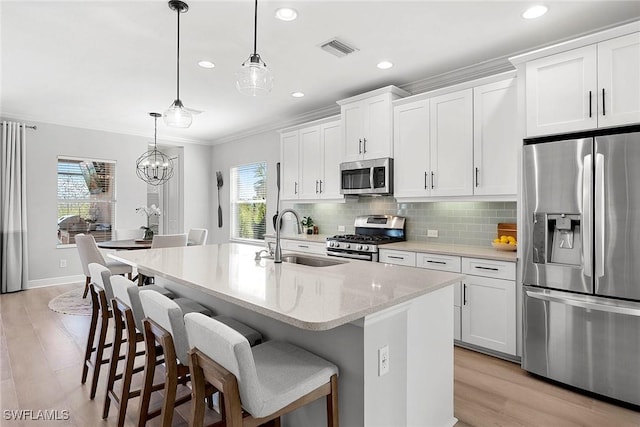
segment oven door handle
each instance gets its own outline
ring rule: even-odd
[[[358,254],[341,252],[327,251],[326,255],[329,256],[354,259],[365,260],[369,261],[372,260],[371,255]]]

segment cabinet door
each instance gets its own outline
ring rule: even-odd
[[[384,263],[407,266],[414,267],[416,266],[416,252],[396,251],[398,250],[379,249],[379,262]]]
[[[340,120],[322,125],[320,129],[321,146],[323,162],[321,175],[320,196],[324,199],[339,199],[344,197],[340,192],[340,171],[339,166],[342,161],[341,130],[342,131]]]
[[[343,105],[341,109],[341,114],[343,130],[343,153],[344,161],[356,161],[362,159],[362,140],[364,132],[364,103],[361,101],[350,104]]]
[[[517,191],[517,146],[522,143],[519,138],[517,127],[518,120],[517,111],[517,95],[516,78],[506,80],[474,88],[474,159],[474,195],[515,195]]]
[[[469,275],[463,282],[462,329],[462,341],[512,355],[516,355],[516,312],[515,281],[510,281]]]
[[[432,178],[431,196],[459,196],[472,195],[473,182],[473,117],[472,88],[432,98],[430,102],[430,141],[431,155],[430,159]]]
[[[526,112],[527,136],[533,136],[596,128],[597,124],[596,45],[592,45],[538,59],[526,64]]]
[[[606,127],[640,122],[640,32],[609,40],[598,44],[598,127]]]
[[[365,114],[364,119],[363,150],[363,158],[368,159],[391,157],[392,153],[392,107],[390,94],[384,94],[372,97],[363,101],[365,106],[364,110]]]
[[[430,194],[429,143],[429,100],[425,100],[397,106],[394,109],[394,197],[424,197]]]
[[[321,157],[320,126],[313,126],[308,128],[304,128],[299,131],[300,157],[299,179],[300,177],[299,194],[299,199],[316,199],[320,197],[319,182],[321,174]]]
[[[281,171],[282,175],[281,184],[281,195],[282,199],[298,199],[298,190],[299,150],[299,135],[298,131],[294,131],[281,135]]]

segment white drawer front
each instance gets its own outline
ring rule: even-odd
[[[516,276],[516,263],[472,258],[462,258],[462,273],[479,276],[504,279],[509,280],[515,280]]]
[[[416,255],[414,252],[394,251],[396,250],[379,249],[379,262],[407,266],[416,267]]]
[[[417,261],[416,265],[421,268],[424,268],[436,270],[454,272],[459,273],[461,270],[461,264],[460,257],[456,256],[442,255],[418,253],[417,256]]]
[[[320,243],[316,243],[304,242],[293,240],[281,240],[281,244],[282,248],[291,251],[316,254],[319,255],[326,255],[326,248],[324,244]]]

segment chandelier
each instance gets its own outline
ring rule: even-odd
[[[157,120],[162,114],[152,112],[148,114],[154,118],[154,141],[153,148],[141,155],[136,162],[136,172],[138,177],[149,184],[156,186],[161,185],[168,181],[173,175],[174,166],[171,158],[157,149]]]

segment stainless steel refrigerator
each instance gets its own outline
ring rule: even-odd
[[[523,252],[523,350],[522,367],[530,372],[629,403],[640,405],[640,127],[636,126],[605,134],[595,133],[577,138],[525,140],[523,172],[523,228],[525,244]]]

